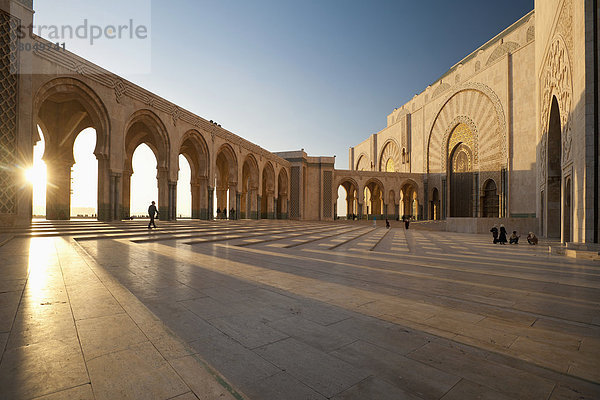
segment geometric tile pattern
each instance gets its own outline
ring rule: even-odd
[[[18,75],[13,72],[18,71],[18,40],[16,36],[16,30],[19,20],[12,17],[8,14],[0,11],[0,213],[7,214],[15,213],[16,209],[15,160],[16,147]]]

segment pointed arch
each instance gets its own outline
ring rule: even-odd
[[[125,166],[125,171],[131,171],[131,159],[134,151],[140,144],[144,143],[150,147],[156,156],[158,168],[168,169],[169,165],[170,143],[168,132],[162,120],[153,112],[147,109],[143,109],[137,111],[131,115],[125,127],[124,144]]]
[[[401,163],[400,148],[394,139],[389,139],[385,142],[379,157],[379,171],[388,172],[394,172],[399,171],[400,165]]]

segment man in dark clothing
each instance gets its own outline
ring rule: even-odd
[[[155,229],[156,227],[154,220],[156,215],[158,215],[158,211],[155,205],[155,203],[153,200],[152,202],[148,209],[148,213],[150,218],[150,221],[148,225],[148,229],[152,229],[152,225]]]
[[[497,227],[495,224],[490,230],[493,236],[493,243],[496,244],[498,243],[498,236],[499,232]]]
[[[507,232],[504,226],[504,225],[501,224],[500,226],[498,242],[499,243],[504,246],[507,242]]]

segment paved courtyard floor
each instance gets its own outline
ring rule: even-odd
[[[29,229],[0,231],[0,398],[19,399],[291,399],[600,399],[600,263],[550,255],[546,245],[493,246],[487,236],[405,229],[398,225],[388,229],[363,223],[264,221],[183,221],[158,224],[160,228],[149,232],[142,221],[109,224],[95,222],[35,223]]]

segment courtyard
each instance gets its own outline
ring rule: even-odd
[[[149,231],[143,220],[111,224],[76,220],[68,222],[34,222],[29,229],[4,229],[0,235],[0,349],[0,396],[9,399],[222,398],[251,399],[589,399],[600,398],[600,264],[550,254],[544,240],[539,245],[495,246],[487,235],[462,234],[420,229],[419,223],[406,230],[398,224],[389,229],[371,222],[218,221],[160,222],[159,229]]]

